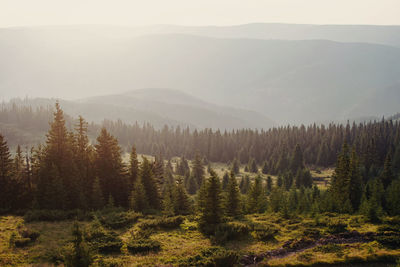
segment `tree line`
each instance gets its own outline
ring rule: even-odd
[[[273,180],[271,176],[262,176],[261,172],[268,174],[273,173],[268,158],[260,168],[255,158],[251,158],[245,167],[249,171],[258,173],[253,180],[246,175],[238,179],[239,168],[244,165],[239,158],[234,157],[227,172],[221,177],[208,165],[209,159],[199,151],[190,162],[183,156],[174,164],[170,159],[164,160],[163,154],[158,154],[153,162],[146,158],[138,159],[136,147],[131,147],[129,165],[122,160],[122,150],[117,139],[103,126],[94,145],[90,143],[88,135],[88,124],[81,116],[72,131],[68,131],[63,111],[56,102],[53,120],[47,133],[45,143],[25,152],[18,145],[14,157],[12,157],[4,136],[0,134],[0,212],[8,212],[31,209],[88,210],[100,209],[107,205],[115,205],[145,213],[162,213],[166,215],[181,215],[195,213],[200,216],[199,224],[203,231],[212,233],[221,222],[230,217],[239,217],[247,213],[279,212],[287,216],[295,214],[317,214],[322,212],[363,213],[373,220],[378,220],[382,214],[398,215],[400,211],[399,147],[396,123],[383,121],[363,127],[382,130],[380,135],[387,136],[386,143],[392,146],[386,150],[384,162],[380,163],[379,154],[381,150],[370,153],[373,141],[364,143],[368,148],[360,147],[361,141],[355,139],[351,146],[345,137],[336,161],[335,172],[327,189],[319,189],[313,182],[301,144],[297,143],[290,152],[286,149],[286,154],[280,154],[277,161],[280,168],[277,178]],[[352,127],[347,129],[351,140]],[[367,151],[366,155],[358,151]]]

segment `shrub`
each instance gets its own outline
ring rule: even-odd
[[[142,238],[140,239],[132,240],[127,243],[127,248],[129,252],[133,254],[140,253],[156,252],[160,250],[161,246],[160,242],[156,241],[157,240],[147,239]]]
[[[18,248],[27,246],[30,242],[31,244],[31,239],[29,238],[19,237],[21,238],[16,238],[14,241],[14,243],[15,247],[19,247]]]
[[[144,229],[172,229],[177,228],[183,223],[184,217],[180,216],[176,216],[174,217],[163,217],[155,219],[150,219],[144,220],[139,223],[139,228]]]
[[[89,243],[92,248],[97,250],[101,253],[119,252],[123,244],[122,241],[115,232],[104,229],[96,219],[88,228],[85,234],[85,238]]]
[[[33,242],[37,240],[37,239],[40,235],[41,234],[37,231],[26,228],[24,228],[19,230],[20,235],[24,238],[28,238]]]
[[[71,219],[83,220],[88,219],[88,215],[84,212],[81,210],[71,210],[67,211],[59,210],[30,210],[24,215],[24,219],[26,222],[39,221],[52,221],[73,220]]]
[[[266,225],[256,224],[253,229],[253,237],[257,240],[266,242],[271,241],[275,241],[275,236],[278,232],[278,230],[275,226],[271,225]]]
[[[215,231],[214,241],[217,243],[222,244],[226,242],[226,241],[239,239],[247,236],[250,232],[251,228],[246,224],[238,222],[227,222],[229,223],[225,223],[218,225]]]
[[[115,209],[111,210],[107,209],[105,210],[96,212],[94,216],[96,216],[103,225],[112,229],[119,229],[125,227],[127,227],[134,223],[140,218],[142,217],[142,213],[130,212],[125,212]]]
[[[328,232],[332,234],[336,234],[346,232],[347,230],[347,224],[342,222],[338,219],[333,219],[329,221],[327,227],[328,225]]]
[[[316,239],[320,237],[321,235],[320,231],[317,229],[312,229],[308,228],[304,230],[303,235],[304,236],[309,238]]]
[[[238,261],[239,257],[237,253],[220,247],[213,247],[204,249],[198,254],[194,256],[188,257],[180,260],[178,265],[181,266],[211,266],[209,267],[218,266],[234,266]]]
[[[393,249],[399,249],[400,247],[400,235],[396,234],[388,234],[386,235],[378,236],[376,239],[380,244],[388,248]]]
[[[321,246],[320,246],[313,249],[313,251],[317,252],[328,253],[341,253],[343,251],[343,247],[337,244],[329,244]]]

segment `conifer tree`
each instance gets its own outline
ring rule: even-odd
[[[392,166],[392,162],[391,157],[389,152],[386,157],[383,170],[380,176],[380,178],[385,189],[389,186],[394,179],[395,178],[393,172]]]
[[[91,204],[92,208],[97,209],[99,209],[103,207],[104,205],[104,200],[102,190],[100,184],[99,178],[97,177],[96,177],[93,183],[92,189],[91,200]]]
[[[148,160],[147,158],[143,157],[143,160],[140,167],[140,173],[141,181],[143,184],[147,198],[148,202],[150,208],[157,210],[161,209],[160,208],[160,198],[159,193],[156,182],[154,176],[152,172],[152,168],[151,164]]]
[[[148,199],[146,193],[145,188],[143,185],[141,176],[140,176],[136,179],[130,198],[130,207],[135,211],[140,212],[144,212],[149,206]]]
[[[240,192],[237,183],[235,175],[232,171],[229,177],[229,179],[226,190],[227,191],[225,203],[225,210],[227,215],[231,217],[237,217],[240,213],[240,209],[241,205],[240,200]]]
[[[240,164],[237,158],[235,158],[232,163],[231,170],[232,171],[233,171],[235,175],[239,174],[240,168]]]
[[[251,158],[248,165],[248,170],[253,173],[257,173],[258,172],[258,168],[256,162],[254,158]]]
[[[389,185],[386,191],[386,200],[388,213],[392,216],[400,215],[400,179],[398,178],[397,178]]]
[[[192,209],[190,200],[188,195],[183,184],[183,181],[180,179],[177,180],[177,185],[174,187],[173,198],[175,214],[181,215],[185,215],[190,214],[190,213]]]
[[[197,182],[193,175],[190,175],[187,183],[187,189],[188,193],[192,195],[196,194],[198,187]]]
[[[291,160],[291,166],[290,166],[293,173],[295,173],[299,170],[303,169],[304,168],[303,157],[303,153],[301,149],[299,144],[296,144],[296,146],[293,152],[293,154]]]
[[[171,216],[175,215],[174,202],[174,189],[172,184],[167,184],[165,187],[163,194],[162,207],[162,213],[167,216]]]
[[[130,176],[129,178],[130,188],[133,189],[133,185],[134,185],[136,180],[138,176],[139,168],[139,164],[138,160],[135,146],[132,146],[130,155],[129,176]]]
[[[208,178],[203,187],[200,191],[200,199],[199,205],[200,211],[199,228],[203,231],[207,233],[212,233],[215,229],[215,228],[222,220],[223,211],[222,206],[222,191],[220,181],[216,173],[212,171],[210,178]]]
[[[225,190],[227,189],[227,187],[229,180],[229,176],[228,172],[225,172],[222,180],[222,189]]]
[[[75,221],[73,228],[72,234],[74,239],[73,240],[73,244],[72,253],[68,254],[66,257],[66,266],[69,267],[86,267],[90,266],[93,260],[90,250],[84,239],[82,231],[80,229],[79,224]]]
[[[196,154],[194,161],[193,159],[192,168],[192,174],[196,181],[198,185],[203,183],[204,177],[204,167],[201,159],[199,154]]]
[[[357,211],[360,205],[360,203],[362,195],[362,179],[360,171],[359,162],[356,153],[355,149],[353,147],[353,149],[350,161],[349,172],[349,174],[348,172],[350,184],[349,185],[349,196],[353,211]]]
[[[11,202],[9,201],[13,198],[12,192],[12,172],[13,168],[12,164],[12,160],[7,143],[2,135],[0,133],[0,210],[4,211],[10,209]]]
[[[121,155],[121,149],[116,139],[104,128],[102,128],[100,134],[97,139],[98,144],[96,144],[96,155],[95,164],[97,175],[99,178],[104,198],[107,199],[112,196],[117,205],[123,206],[127,206],[129,188],[127,188],[127,183],[124,177],[124,167]]]
[[[264,174],[268,174],[269,170],[268,164],[267,161],[264,161],[262,168],[262,173]]]
[[[272,180],[271,176],[269,176],[267,177],[266,186],[266,190],[269,194],[272,190]]]
[[[257,175],[247,194],[247,209],[249,213],[260,213],[264,211],[265,211],[266,199],[265,195],[263,191],[262,179],[260,175]]]

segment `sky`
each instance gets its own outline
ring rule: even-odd
[[[0,0],[0,27],[51,25],[96,24],[124,25],[131,26],[141,25],[164,24],[189,25],[215,25],[219,26],[267,22],[278,23],[319,24],[364,24],[387,25],[400,25],[400,0],[144,0],[140,1],[134,0],[6,0]]]

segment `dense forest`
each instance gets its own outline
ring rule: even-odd
[[[166,209],[174,213],[189,213],[194,211],[188,194],[198,194],[196,204],[201,205],[202,195],[213,189],[222,194],[217,188],[230,189],[228,198],[237,203],[228,204],[235,206],[235,216],[241,212],[263,212],[269,209],[276,211],[288,208],[291,212],[332,211],[357,212],[361,209],[375,208],[375,212],[399,213],[399,182],[396,178],[400,170],[399,122],[385,121],[349,126],[338,125],[301,127],[285,127],[263,131],[244,130],[231,132],[194,131],[166,128],[158,131],[149,126],[130,126],[119,123],[105,123],[93,145],[88,139],[88,124],[81,116],[73,131],[68,131],[63,112],[57,102],[50,129],[46,135],[46,142],[24,152],[18,145],[15,154],[12,158],[4,136],[1,136],[1,211],[35,208],[46,209],[97,209],[112,200],[117,206],[130,207],[138,211]],[[329,189],[322,192],[315,186],[308,168],[314,166],[336,166]],[[209,166],[207,175],[204,168],[210,161],[221,160],[230,162],[231,170],[224,175],[222,186],[216,174]],[[3,109],[1,118],[17,119],[25,123],[41,117],[36,114],[47,114],[39,110],[35,112],[19,108],[12,118]],[[246,176],[239,181],[234,177],[243,163],[248,172],[278,175],[274,185],[270,176],[265,182],[258,176],[253,182]],[[132,140],[129,165],[122,161],[122,150],[117,139],[111,132],[129,144],[128,137]],[[140,164],[136,152],[155,153],[155,161],[150,161],[144,156]],[[180,156],[175,165],[171,163],[170,156]],[[240,204],[240,193],[247,195],[247,200]],[[21,116],[25,112],[33,116]],[[163,207],[165,203],[175,207]],[[187,158],[192,158],[190,167]]]
[[[230,223],[247,215],[262,214],[278,215],[285,219],[301,216],[309,216],[318,219],[321,214],[336,214],[363,215],[369,223],[379,223],[387,216],[400,216],[400,124],[396,121],[386,120],[364,124],[297,127],[284,127],[267,130],[240,130],[229,132],[165,128],[159,131],[148,125],[126,125],[121,122],[104,122],[103,127],[88,123],[80,116],[76,123],[64,113],[57,102],[44,143],[25,150],[18,144],[15,152],[11,152],[4,135],[0,134],[0,212],[4,214],[24,214],[29,220],[44,219],[81,214],[118,208],[136,214],[163,216],[153,227],[168,227],[182,223],[182,216],[195,216],[199,231],[217,244],[222,244],[249,228],[241,223]],[[12,110],[5,109],[1,110],[1,122],[18,123],[27,127],[45,127],[49,110],[45,109],[35,110],[14,106]],[[83,233],[76,224],[73,233],[75,237],[73,253],[63,259],[69,266],[88,266],[90,260],[85,253]],[[334,173],[325,187],[316,186],[310,169],[318,170],[325,166],[335,166]],[[138,249],[153,245],[156,251],[161,246],[148,239],[149,234],[141,233],[132,246]],[[217,161],[229,162],[222,177],[213,169],[211,163]],[[263,228],[258,232],[258,226],[252,225],[253,230],[267,240],[277,232]],[[123,153],[119,141],[131,147],[129,161],[123,159]],[[88,131],[99,132],[94,142],[89,140]],[[138,152],[155,155],[154,160],[144,156],[138,158]],[[111,242],[104,238],[97,246],[100,252],[102,244]],[[243,167],[245,172],[255,174],[251,177],[240,174]],[[232,258],[230,252],[225,252],[224,260]],[[338,221],[333,227],[344,228]],[[396,236],[389,240],[396,245]],[[112,212],[111,219],[120,218]],[[212,266],[232,266],[213,264]]]

